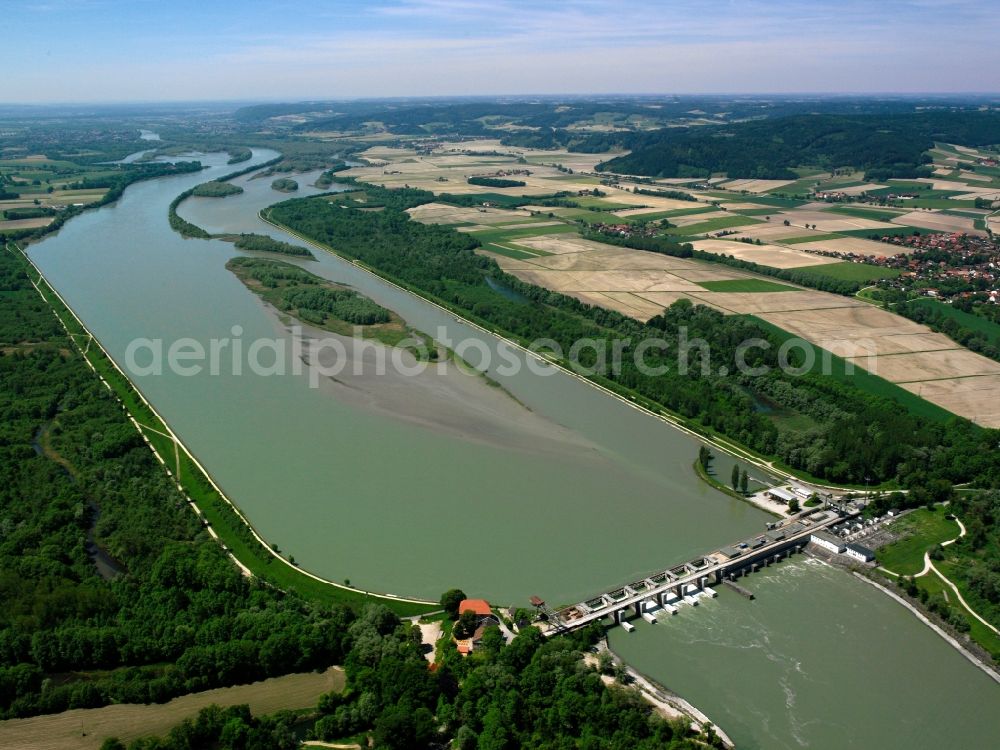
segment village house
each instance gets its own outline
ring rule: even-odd
[[[483,599],[465,599],[459,605],[459,619],[465,612],[472,612],[476,618],[476,624],[474,632],[471,637],[463,639],[456,638],[456,646],[460,654],[469,655],[481,641],[486,628],[499,625],[499,619],[493,612],[489,602]]]

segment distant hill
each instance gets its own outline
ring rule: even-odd
[[[1000,143],[1000,111],[936,111],[897,115],[799,115],[706,128],[669,129],[634,135],[623,143],[632,152],[597,166],[601,170],[654,177],[707,177],[715,173],[724,173],[731,178],[773,179],[796,179],[792,167],[811,166],[826,169],[847,166],[862,168],[869,179],[908,178],[929,175],[929,158],[924,153],[938,141],[970,146]]]

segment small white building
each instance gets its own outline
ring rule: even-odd
[[[876,556],[872,550],[862,545],[852,543],[848,543],[844,551],[844,554],[849,557],[856,559],[862,562],[870,562],[875,560]]]
[[[840,553],[844,551],[845,545],[843,541],[836,537],[824,531],[817,531],[810,534],[810,541],[827,550],[834,553]]]

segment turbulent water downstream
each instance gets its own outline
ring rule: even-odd
[[[434,598],[450,585],[503,602],[522,604],[534,593],[556,603],[574,601],[661,567],[684,560],[762,529],[767,515],[702,485],[691,469],[699,444],[687,436],[565,374],[495,376],[508,393],[450,367],[443,376],[329,379],[311,389],[307,375],[168,374],[135,378],[139,387],[260,531],[310,571],[367,589]],[[1000,690],[897,605],[838,571],[794,562],[760,576],[761,597],[753,603],[725,595],[667,623],[612,637],[613,643],[637,668],[690,698],[748,748],[941,747],[934,732],[886,731],[898,725],[897,700],[963,747],[989,746],[1000,730],[987,708],[998,704]],[[169,343],[185,336],[205,344],[225,337],[291,339],[287,326],[223,266],[237,252],[226,242],[182,239],[166,224],[168,202],[187,187],[232,171],[224,155],[199,156],[210,170],[133,185],[117,204],[81,215],[28,253],[121,365],[130,342],[140,337]],[[457,341],[469,337],[496,353],[498,340],[330,255],[299,262],[314,273],[351,286],[399,314],[413,327]],[[241,178],[244,194],[222,199],[188,199],[180,215],[212,232],[259,232],[294,241],[258,220],[257,210],[286,197],[270,189],[270,179]],[[301,196],[317,192],[309,175],[297,177]],[[731,464],[719,458],[719,476],[728,477]],[[252,159],[259,164],[274,154],[258,150]],[[843,726],[852,728],[855,745],[845,740]]]

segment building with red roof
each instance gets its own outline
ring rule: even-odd
[[[483,599],[465,599],[460,603],[458,611],[460,616],[467,611],[471,611],[480,617],[492,617],[493,613],[489,602]]]

